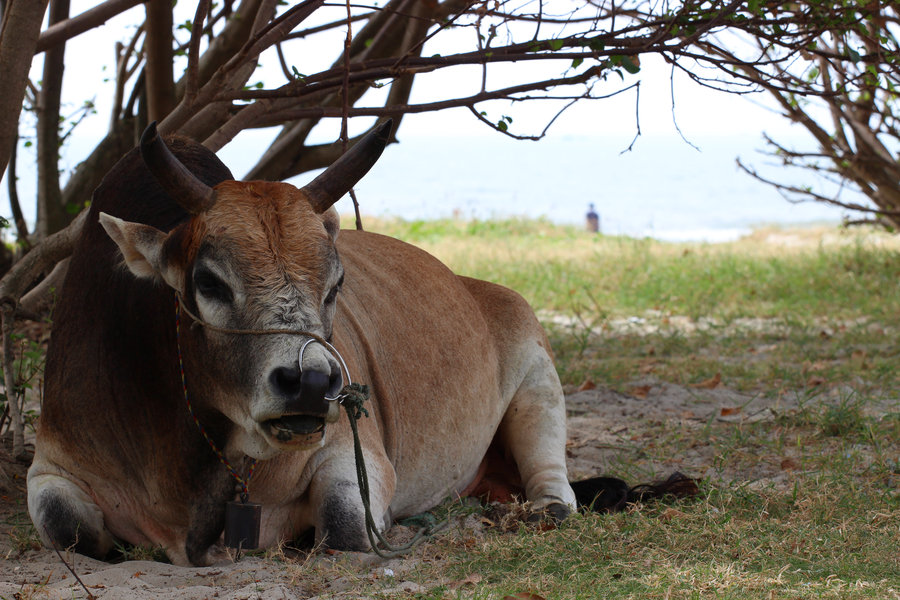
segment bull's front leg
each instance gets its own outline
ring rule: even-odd
[[[316,542],[337,550],[365,551],[371,548],[366,530],[365,509],[361,498],[352,445],[348,451],[343,444],[339,451],[335,448],[335,454],[323,461],[317,469],[310,484],[310,498],[315,515]],[[390,527],[391,521],[388,509],[394,492],[395,482],[395,472],[382,447],[378,445],[373,448],[364,444],[364,456],[369,487],[369,506],[377,527],[382,531]]]

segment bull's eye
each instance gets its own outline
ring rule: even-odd
[[[342,273],[339,279],[335,285],[331,289],[326,296],[324,300],[324,306],[329,307],[334,303],[339,292],[344,282],[344,274]]]
[[[200,268],[194,274],[194,283],[198,292],[207,299],[214,300],[224,303],[230,303],[233,299],[233,293],[225,282],[216,275],[207,269]]]
[[[335,286],[329,291],[324,300],[325,305],[328,306],[334,303],[336,299],[337,295],[339,291],[339,287]]]

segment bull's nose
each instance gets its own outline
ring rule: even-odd
[[[285,400],[285,410],[290,413],[323,414],[328,412],[328,403],[325,397],[331,386],[331,376],[323,372],[309,369],[302,371],[296,366],[290,367],[279,367],[273,370],[269,378],[270,384],[274,392]]]

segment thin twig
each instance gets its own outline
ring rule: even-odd
[[[347,152],[348,138],[349,102],[350,56],[350,52],[352,41],[352,17],[350,0],[346,0],[346,7],[347,14],[346,23],[347,30],[345,39],[343,56],[344,74],[342,88],[342,115],[340,136],[342,145],[342,154]],[[358,200],[354,190],[351,186],[349,192],[354,208],[356,230],[363,230],[360,210]]]
[[[84,590],[89,600],[95,600],[95,597],[81,579],[73,567],[66,562],[56,544],[51,544],[52,548],[59,558],[60,560],[69,571]],[[45,535],[48,539],[52,539],[45,527],[44,530]]]
[[[628,147],[620,153],[620,155],[632,150],[634,145],[642,134],[640,126],[639,114],[640,100],[640,82],[637,82],[634,86],[636,91],[635,108],[636,132],[634,137]]]

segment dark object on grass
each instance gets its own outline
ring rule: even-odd
[[[698,480],[688,477],[676,471],[663,481],[629,487],[623,480],[611,477],[596,477],[571,483],[579,508],[597,512],[617,512],[623,510],[630,504],[656,499],[668,495],[678,498],[692,497],[699,493]]]

